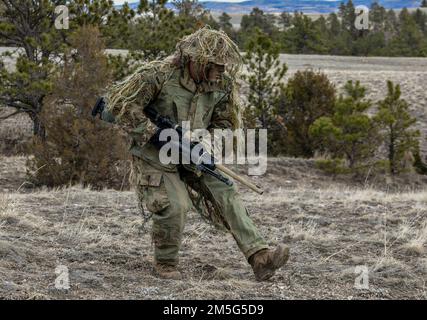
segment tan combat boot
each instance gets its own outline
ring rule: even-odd
[[[180,280],[182,279],[182,275],[178,269],[174,266],[155,262],[154,265],[154,269],[156,276],[163,279]]]
[[[249,262],[251,265],[257,281],[264,281],[270,278],[274,275],[275,271],[284,265],[287,261],[289,257],[289,248],[284,245],[280,245],[275,249],[264,249],[259,251],[254,254],[249,258]]]

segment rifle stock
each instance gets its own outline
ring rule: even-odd
[[[228,175],[234,179],[238,181],[249,188],[261,195],[262,195],[264,191],[258,186],[248,181],[231,170],[220,164],[216,164],[216,168],[222,172]]]

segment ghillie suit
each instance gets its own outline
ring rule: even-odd
[[[159,150],[148,141],[155,131],[155,127],[143,113],[143,108],[149,105],[162,115],[171,118],[174,122],[189,121],[192,129],[206,129],[211,132],[215,129],[237,129],[242,127],[242,107],[238,99],[236,79],[242,63],[241,57],[237,47],[224,32],[205,27],[190,35],[185,37],[177,44],[175,54],[162,61],[154,61],[147,63],[128,78],[112,87],[107,97],[107,108],[103,115],[104,119],[112,119],[132,136],[131,152],[133,156],[133,168],[132,181],[136,188],[141,208],[143,201],[153,216],[153,237],[156,261],[166,264],[176,265],[186,213],[193,206],[209,221],[216,226],[230,231],[247,258],[267,246],[249,217],[243,203],[239,198],[235,186],[231,187],[207,175],[199,174],[187,165],[163,164],[159,159]],[[188,66],[191,61],[203,66],[213,63],[225,66],[225,74],[220,82],[203,81],[197,85],[191,77]]]
[[[169,79],[173,72],[178,68],[184,69],[188,62],[191,60],[203,65],[210,63],[214,63],[226,66],[227,76],[227,80],[230,92],[230,104],[232,108],[231,112],[232,116],[231,118],[233,129],[237,129],[242,127],[242,106],[239,100],[236,82],[239,72],[242,66],[242,58],[236,45],[232,41],[224,32],[213,30],[206,26],[192,34],[185,37],[177,44],[175,53],[161,61],[155,61],[147,62],[135,72],[124,80],[116,84],[110,88],[108,96],[108,109],[111,113],[116,115],[116,121],[122,125],[129,128],[133,128],[135,124],[148,123],[149,121],[143,113],[141,108],[134,108],[130,106],[136,102],[140,105],[148,105],[156,95],[160,85]],[[147,130],[147,136],[151,136],[152,131]]]
[[[237,47],[224,32],[215,30],[205,27],[190,35],[185,37],[177,44],[175,53],[164,60],[147,62],[129,77],[110,88],[108,98],[108,111],[115,116],[115,121],[124,128],[137,140],[137,145],[143,146],[155,132],[156,128],[144,114],[142,106],[148,105],[158,94],[162,86],[173,74],[177,69],[183,70],[191,60],[202,65],[213,63],[226,66],[226,74],[225,83],[230,110],[226,111],[230,113],[229,119],[233,130],[242,128],[242,105],[239,100],[236,81],[239,72],[242,66],[242,59]],[[213,203],[209,194],[198,188],[198,192],[190,186],[191,182],[188,183],[188,190],[194,205],[203,218],[220,228],[226,227],[217,205]],[[138,196],[143,200],[143,195]],[[134,180],[133,184],[139,182]]]

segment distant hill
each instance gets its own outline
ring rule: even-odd
[[[205,1],[202,2],[206,9],[216,12],[239,13],[249,13],[255,6],[266,12],[284,12],[282,11],[292,12],[296,10],[306,13],[329,13],[337,10],[342,0],[250,0],[237,3],[233,2],[227,2]],[[420,0],[379,0],[378,2],[383,6],[388,9],[415,8],[420,6]],[[355,5],[365,5],[369,7],[375,1],[371,0],[354,0]],[[130,3],[131,8],[136,8],[139,2]],[[168,2],[167,6],[173,8],[172,4]]]

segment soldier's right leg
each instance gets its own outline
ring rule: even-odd
[[[134,161],[134,168],[137,166],[133,173],[138,175],[136,179],[138,195],[141,201],[145,202],[147,208],[153,215],[152,237],[154,244],[154,253],[155,263],[165,266],[176,266],[178,263],[178,258],[187,211],[191,208],[191,201],[184,183],[180,179],[178,172],[168,172],[157,169],[140,159]]]

